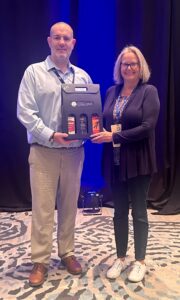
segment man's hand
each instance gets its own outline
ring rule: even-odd
[[[64,138],[68,137],[68,134],[59,132],[55,132],[54,135],[53,139],[56,143],[64,145],[68,145],[72,143],[72,142],[76,142],[78,140],[67,140]]]
[[[112,142],[112,134],[114,133],[105,130],[104,128],[103,131],[95,134],[92,134],[90,137],[92,142],[95,143],[100,144],[106,142],[106,143],[111,142]]]

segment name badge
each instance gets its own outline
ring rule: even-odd
[[[117,132],[121,131],[121,124],[112,124],[111,127],[111,132]],[[113,147],[120,147],[120,143],[118,144],[114,144],[113,142]]]

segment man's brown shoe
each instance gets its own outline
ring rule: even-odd
[[[74,275],[77,275],[82,273],[82,269],[80,263],[76,260],[75,256],[69,256],[61,259],[62,263],[66,268],[68,272]]]
[[[32,270],[30,275],[29,278],[29,285],[33,287],[37,287],[43,284],[47,276],[47,268],[41,263],[35,263]]]

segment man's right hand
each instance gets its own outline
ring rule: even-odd
[[[76,142],[78,140],[67,140],[64,138],[68,137],[68,134],[59,132],[55,132],[54,135],[53,139],[54,141],[55,142],[59,144],[66,145],[68,145],[72,143],[72,142]]]

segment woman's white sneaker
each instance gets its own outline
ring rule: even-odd
[[[133,265],[132,269],[129,274],[128,279],[129,281],[133,282],[137,282],[142,281],[145,275],[146,271],[146,265],[141,263],[138,261],[136,261]]]
[[[119,259],[119,258],[117,259],[116,259],[112,266],[108,269],[107,274],[107,278],[112,279],[114,279],[120,276],[121,272],[126,268],[125,262]]]

